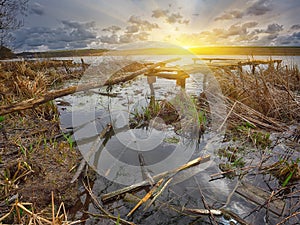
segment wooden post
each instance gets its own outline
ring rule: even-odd
[[[256,67],[255,63],[252,63],[252,73],[254,76],[255,72],[255,65]]]
[[[177,79],[176,81],[176,85],[180,86],[181,88],[185,89],[186,80],[185,82],[186,79],[184,78],[182,79]]]
[[[81,58],[82,69],[85,70],[86,70],[86,66],[84,62],[83,58]]]

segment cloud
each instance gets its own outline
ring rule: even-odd
[[[103,28],[102,31],[109,32],[113,33],[114,34],[122,29],[118,26],[112,25],[114,26],[106,27],[108,28]]]
[[[269,24],[266,30],[265,29],[265,33],[269,33],[272,34],[277,33],[283,30],[283,25],[280,25],[276,23],[272,23],[274,24]]]
[[[112,26],[102,29],[102,31],[111,33],[111,35],[103,35],[99,37],[99,39],[101,43],[99,44],[111,44],[115,45],[120,44],[129,43],[148,40],[148,38],[150,34],[148,32],[152,31],[153,29],[157,29],[159,28],[158,24],[150,22],[147,20],[142,19],[141,17],[132,15],[128,20],[128,25],[127,25],[124,30],[117,26]]]
[[[215,18],[215,21],[222,20],[238,19],[242,18],[243,16],[243,12],[239,10],[232,10],[227,12],[226,12],[220,16]]]
[[[138,26],[140,30],[147,31],[151,31],[153,29],[157,29],[159,28],[158,24],[154,23],[152,23],[146,20],[142,20],[140,17],[136,16],[135,17],[134,15],[129,18],[128,22],[135,25],[136,26]]]
[[[256,16],[263,15],[272,10],[270,3],[270,0],[256,0],[252,2],[251,6],[248,7],[245,12],[248,15],[254,15]]]
[[[290,29],[291,30],[299,30],[300,28],[300,24],[295,24],[291,26]]]
[[[142,32],[134,34],[132,33],[126,33],[119,35],[113,34],[109,36],[102,36],[100,37],[100,41],[104,44],[119,44],[132,43],[142,41],[147,41],[148,39],[149,33],[145,32]]]
[[[253,21],[249,21],[251,22],[247,22],[240,24],[236,24],[232,25],[228,28],[216,28],[209,30],[203,31],[199,33],[181,35],[178,40],[181,41],[188,40],[191,45],[230,45],[249,44],[259,40],[259,36],[257,34],[253,29],[259,24]]]
[[[219,16],[214,19],[215,21],[224,20],[240,19],[244,17],[246,15],[259,16],[263,15],[272,10],[271,3],[270,5],[270,0],[254,0],[249,2],[249,6],[244,10],[243,11],[236,9],[224,12],[223,14]]]
[[[36,2],[34,3],[30,6],[30,13],[35,14],[41,16],[45,14],[44,7],[40,4]]]
[[[170,10],[155,9],[157,10],[153,10],[152,13],[152,17],[157,18],[164,17],[168,17],[169,11]]]
[[[157,9],[152,11],[152,17],[157,18],[164,18],[166,23],[173,24],[177,23],[180,24],[189,24],[190,21],[187,19],[183,19],[184,17],[179,12],[175,13],[172,13],[168,10]]]
[[[97,39],[96,36],[96,31],[95,22],[80,23],[78,22],[62,20],[60,26],[56,28],[40,27],[34,27],[28,28],[24,27],[15,32],[15,39],[14,43],[17,48],[23,49],[27,49],[36,50],[43,46],[47,46],[48,49],[60,49],[79,48],[83,48],[87,47],[89,43]]]
[[[127,26],[126,29],[126,33],[137,33],[139,31],[139,27],[136,25],[130,25],[132,26]]]
[[[265,33],[272,34],[276,34],[284,30],[283,25],[278,24],[276,23],[272,23],[274,24],[269,24],[266,29],[256,29],[252,32],[255,32],[257,34]]]
[[[182,20],[180,19],[184,17],[178,13],[173,13],[167,17],[166,21],[171,24],[178,22],[179,22]]]
[[[119,39],[118,35],[114,34],[113,34],[109,36],[108,35],[104,35],[100,37],[100,41],[103,43],[110,44],[117,44],[119,43]]]

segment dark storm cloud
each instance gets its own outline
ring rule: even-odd
[[[227,12],[226,12],[220,16],[215,18],[215,21],[222,20],[238,19],[242,18],[243,16],[243,12],[239,10],[232,10]]]
[[[17,48],[24,49],[34,49],[42,46],[46,46],[50,49],[80,48],[86,48],[91,41],[96,40],[95,26],[95,22],[82,23],[71,21],[65,21],[61,21],[61,26],[56,28],[39,27],[23,28],[17,31],[15,35],[15,44]]]
[[[41,4],[34,2],[36,3],[32,3],[34,4],[30,6],[30,13],[35,14],[41,16],[45,14],[44,8]]]
[[[259,15],[263,15],[272,10],[270,3],[270,0],[256,0],[252,2],[251,6],[248,7],[245,12],[248,15],[253,15],[257,16]]]

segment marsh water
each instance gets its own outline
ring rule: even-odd
[[[203,71],[191,74],[186,80],[184,88],[174,80],[156,77],[139,76],[133,80],[112,86],[93,89],[57,99],[58,103],[68,103],[59,105],[61,126],[65,132],[73,130],[73,136],[83,157],[95,172],[95,177],[91,185],[93,193],[100,199],[101,195],[150,178],[145,175],[145,171],[153,176],[160,173],[174,169],[198,157],[209,155],[211,160],[176,174],[171,182],[160,196],[155,204],[144,212],[142,207],[127,219],[138,224],[211,224],[207,216],[190,217],[179,212],[181,208],[205,209],[205,203],[215,209],[224,208],[232,211],[254,224],[265,224],[265,209],[256,212],[257,205],[238,195],[234,191],[239,181],[235,178],[212,179],[210,175],[219,173],[220,160],[216,150],[235,143],[224,142],[224,131],[227,124],[222,124],[227,114],[225,103],[217,95],[221,93],[217,83],[213,77],[213,72],[207,69],[208,79]],[[141,62],[156,62],[178,56],[139,56],[116,57],[84,57],[83,60],[91,65],[79,82],[70,83],[67,85],[82,84],[107,79],[117,71],[134,61]],[[210,124],[204,133],[194,126],[200,119],[195,115],[196,109],[194,99],[200,96],[205,87],[215,94],[208,98],[212,115],[208,120]],[[86,224],[115,224],[106,220],[90,216],[83,212],[100,213],[94,207],[88,195],[83,189],[82,195],[77,204],[74,214],[76,219],[86,219]],[[178,114],[177,123],[172,123],[164,116],[151,118],[145,123],[144,119],[148,108],[154,102],[160,104],[169,102]],[[136,204],[119,200],[104,205],[111,213],[125,219],[127,214]],[[265,175],[254,172],[247,175],[245,179],[255,185],[263,187],[275,185],[276,181]],[[261,159],[258,152],[251,152],[243,157],[250,166]],[[182,59],[169,64],[181,66],[193,63],[192,56],[179,56]],[[282,59],[290,64],[295,63],[299,65],[300,57],[271,57]],[[218,217],[216,221],[220,224],[229,224],[237,221],[233,218]],[[278,220],[278,216],[271,214],[269,219],[271,223]],[[228,58],[248,58],[245,56],[212,56]],[[142,198],[146,193],[142,190],[136,194]],[[81,60],[74,57],[75,62]],[[265,59],[269,57],[254,57]],[[172,109],[166,113],[172,114]],[[144,162],[141,166],[141,156]],[[280,146],[276,149],[280,151]]]

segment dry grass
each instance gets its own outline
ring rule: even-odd
[[[0,223],[9,217],[13,217],[15,221],[19,224],[26,224],[30,225],[32,224],[37,225],[35,224],[41,225],[45,224],[56,225],[68,225],[81,223],[83,221],[78,221],[72,222],[68,221],[68,216],[63,201],[60,205],[56,211],[55,208],[54,195],[52,191],[51,196],[51,210],[50,217],[45,217],[40,214],[35,212],[34,208],[32,203],[26,203],[20,202],[17,200],[13,203],[9,212],[4,215],[0,218]]]
[[[265,70],[261,69],[253,74],[247,71],[239,72],[235,72],[225,69],[219,69],[215,71],[216,76],[221,86],[223,93],[227,99],[229,110],[236,103],[230,121],[235,122],[233,121],[247,120],[257,126],[265,129],[284,130],[279,127],[281,123],[288,123],[300,122],[300,103],[299,99],[300,87],[300,75],[297,65],[290,67],[286,66],[278,69],[271,67]]]
[[[65,212],[56,213],[54,219],[49,219],[43,209],[48,209],[51,204],[51,191],[53,191],[60,201],[66,201],[65,205],[68,209],[77,199],[77,185],[68,185],[72,178],[72,171],[79,159],[79,154],[75,149],[71,149],[68,141],[63,138],[59,139],[54,138],[61,133],[57,108],[54,102],[50,101],[31,109],[9,114],[1,117],[0,126],[0,223],[45,224],[70,224],[64,216]],[[66,80],[80,77],[83,72],[80,64],[73,64],[68,61],[64,62],[60,61],[26,61],[22,62],[0,62],[0,105],[7,105],[27,99],[37,97],[52,89],[57,88]],[[31,202],[27,204],[21,202]],[[17,197],[18,201],[13,200]]]

